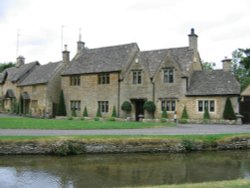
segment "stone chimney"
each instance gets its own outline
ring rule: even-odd
[[[77,53],[78,53],[85,49],[85,43],[81,41],[78,41],[77,44]]]
[[[18,68],[25,64],[25,58],[22,56],[18,56],[20,57],[17,57],[16,67]]]
[[[189,48],[194,50],[196,53],[198,50],[198,42],[197,38],[198,40],[198,35],[195,34],[195,32],[194,28],[191,28],[191,33],[188,35],[189,39]]]
[[[224,71],[226,71],[230,72],[231,70],[231,66],[232,62],[230,61],[233,59],[230,59],[226,57],[224,57],[226,58],[222,60],[223,66],[222,66]]]
[[[71,52],[67,51],[67,45],[64,45],[64,51],[62,52],[63,62],[64,63],[66,64],[70,62],[70,53]]]

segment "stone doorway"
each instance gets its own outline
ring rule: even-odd
[[[136,121],[138,121],[142,118],[144,118],[144,111],[143,107],[145,100],[146,99],[137,99],[133,100],[133,101],[135,108],[135,117]]]

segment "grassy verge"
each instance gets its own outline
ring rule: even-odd
[[[177,124],[169,122],[165,123],[152,123],[134,122],[130,122],[108,121],[100,121],[78,120],[66,120],[44,119],[22,118],[14,117],[3,117],[5,118],[0,118],[0,129],[60,129],[65,130],[74,129],[78,130],[83,129],[135,129],[159,127],[168,126],[174,126]]]
[[[238,180],[220,181],[209,182],[199,183],[192,183],[176,185],[168,185],[156,186],[152,186],[142,187],[145,188],[249,188],[250,186],[250,180],[244,179],[238,179]],[[143,188],[141,187],[136,187],[139,188]],[[128,186],[127,188],[129,188]]]

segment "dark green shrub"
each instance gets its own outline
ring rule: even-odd
[[[88,113],[87,108],[85,105],[83,113],[83,117],[88,117]]]
[[[57,115],[60,116],[66,116],[66,109],[65,105],[64,94],[62,90],[61,91],[59,100],[59,104],[57,110]]]
[[[113,106],[112,115],[112,117],[115,117],[113,118],[117,117],[116,108],[117,107]]]
[[[72,110],[71,116],[72,114],[72,117],[76,117],[76,111],[74,107]]]
[[[128,101],[124,101],[121,107],[121,109],[127,113],[131,112],[132,108],[132,106],[130,102]]]
[[[144,110],[145,110],[149,113],[154,113],[156,109],[156,107],[153,101],[146,101],[143,106]]]
[[[187,111],[186,106],[185,106],[182,113],[181,119],[185,119],[185,120],[189,119],[189,117]]]
[[[99,106],[96,113],[96,117],[102,117],[102,116]]]
[[[205,107],[205,109],[203,117],[204,120],[209,120],[210,119],[210,115],[208,109],[208,107]]]
[[[231,101],[228,97],[225,104],[225,106],[223,114],[223,118],[227,120],[235,120],[236,118],[236,116],[233,109]]]
[[[166,109],[164,107],[164,109],[161,115],[161,118],[166,118],[167,120],[168,116]]]

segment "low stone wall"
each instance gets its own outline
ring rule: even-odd
[[[191,139],[179,139],[175,140],[171,139],[142,139],[114,140],[107,140],[103,141],[99,140],[60,140],[56,141],[52,140],[46,141],[23,141],[17,142],[9,141],[4,141],[0,142],[0,154],[14,154],[12,155],[21,154],[40,154],[63,155],[83,154],[106,153],[125,153],[162,152],[180,153],[184,152],[195,151],[225,150],[246,149],[250,149],[250,138],[244,137],[235,137],[225,140],[220,140],[212,142],[198,141],[194,141]]]

